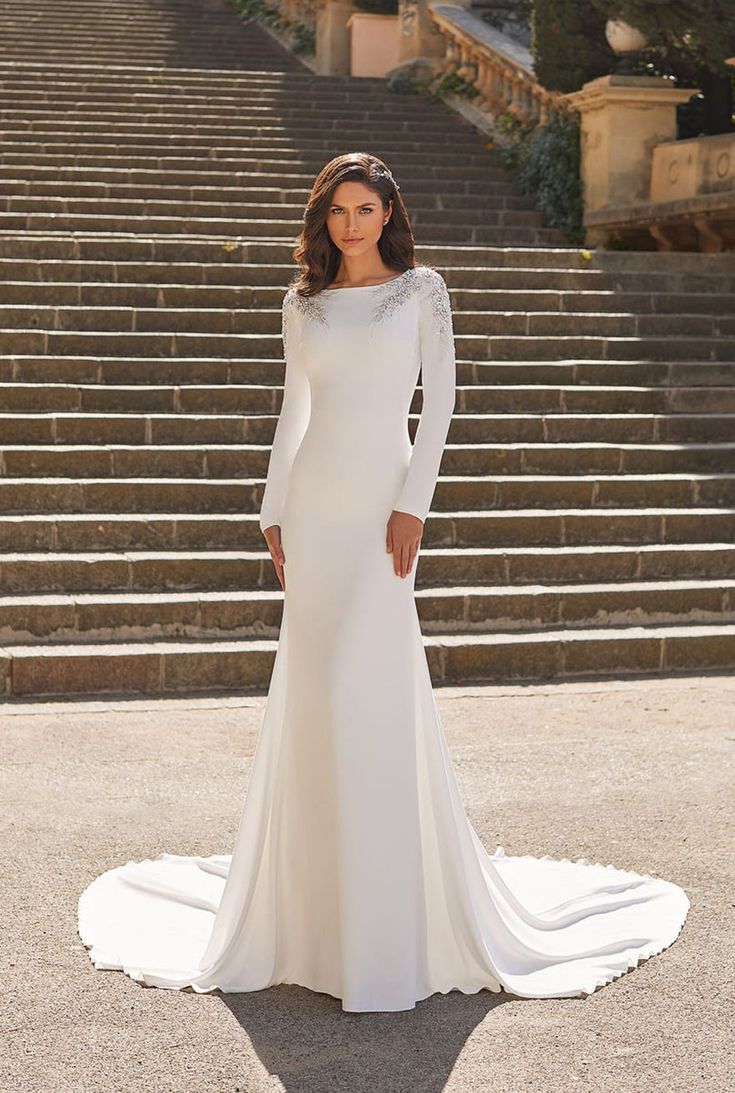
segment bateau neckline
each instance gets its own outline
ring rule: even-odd
[[[356,286],[345,286],[334,288],[326,288],[321,290],[321,292],[350,291],[379,288],[397,281],[417,267],[410,267],[402,273],[386,281],[374,285]]]

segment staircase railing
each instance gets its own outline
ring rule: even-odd
[[[444,56],[440,61],[440,73],[464,75],[478,93],[470,99],[472,106],[492,119],[504,113],[509,114],[525,125],[544,125],[553,111],[561,108],[563,96],[541,86],[534,75],[532,55],[527,49],[492,27],[472,12],[452,4],[430,3],[429,8],[432,21],[445,42]]]

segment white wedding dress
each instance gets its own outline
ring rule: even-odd
[[[690,900],[676,883],[588,861],[488,853],[465,813],[434,697],[414,597],[415,564],[406,579],[396,575],[384,540],[392,509],[427,517],[455,400],[455,354],[449,294],[438,270],[413,267],[382,285],[328,289],[307,300],[289,288],[282,307],[287,378],[261,506],[260,527],[280,523],[285,560],[285,593],[279,645],[233,853],[201,857],[170,854],[117,866],[97,877],[79,898],[78,931],[96,968],[121,970],[139,982],[164,988],[245,993],[288,982],[339,998],[345,1011],[404,1011],[435,992],[491,990],[534,999],[588,995],[674,942],[686,919]],[[406,421],[421,367],[424,406],[412,448]]]

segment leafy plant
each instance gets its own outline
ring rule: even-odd
[[[431,82],[431,91],[437,97],[447,92],[453,93],[469,99],[474,98],[481,93],[475,84],[478,74],[478,65],[474,62],[457,62],[449,69],[442,72]],[[469,70],[469,75],[464,74]]]
[[[580,172],[580,140],[579,125],[576,116],[567,111],[553,113],[546,125],[536,127],[522,123],[507,113],[497,119],[498,141],[490,141],[490,146],[504,167],[515,172],[520,191],[532,197],[548,225],[561,229],[570,244],[581,244],[584,240],[582,186]]]
[[[231,0],[242,19],[247,22],[253,20],[272,26],[276,30],[287,34],[291,40],[291,51],[296,54],[314,54],[316,47],[315,35],[313,29],[306,24],[298,20],[291,19],[276,6],[270,6],[263,0]]]
[[[428,85],[411,74],[407,69],[399,69],[387,78],[386,82],[386,86],[389,91],[395,94],[402,94],[407,95],[414,94],[420,94],[427,90]]]
[[[590,0],[590,6],[597,9],[605,18],[620,20],[641,31],[648,39],[652,47],[660,46],[683,59],[715,69],[721,68],[735,46],[735,8],[730,0],[670,0]]]

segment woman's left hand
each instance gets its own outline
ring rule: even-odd
[[[411,570],[419,548],[424,526],[424,522],[414,515],[398,510],[393,510],[387,524],[386,545],[386,551],[393,554],[393,561],[395,574],[405,578]]]

